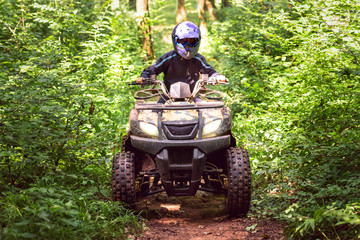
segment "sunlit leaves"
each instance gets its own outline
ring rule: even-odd
[[[0,111],[1,151],[6,153],[1,160],[1,174],[3,183],[27,184],[33,176],[42,176],[53,167],[82,169],[92,163],[105,164],[115,146],[118,147],[119,137],[126,132],[127,115],[130,105],[125,109],[120,107],[131,99],[126,84],[130,77],[137,73],[141,60],[134,48],[136,44],[136,23],[130,18],[114,18],[107,4],[96,3],[92,1],[72,2],[68,5],[66,1],[24,1],[19,5],[0,2],[3,7],[0,11],[3,30],[0,39],[2,53],[0,57],[1,71],[0,79],[1,103]],[[132,47],[127,46],[129,42],[133,43]],[[119,35],[112,35],[115,31]]]
[[[227,59],[225,67],[229,76],[232,87],[229,91],[234,96],[231,107],[235,116],[233,129],[238,139],[248,147],[255,172],[254,185],[265,186],[269,194],[265,195],[263,189],[259,189],[257,204],[270,211],[254,208],[258,212],[296,222],[295,236],[308,236],[319,234],[319,228],[329,230],[328,225],[336,224],[339,219],[335,217],[327,222],[321,218],[308,218],[318,209],[335,201],[338,208],[328,215],[340,213],[347,203],[358,204],[353,196],[360,194],[357,187],[349,187],[354,177],[358,178],[359,170],[359,119],[360,104],[358,43],[359,31],[359,4],[354,1],[280,1],[255,4],[244,2],[240,8],[228,10],[226,23],[215,27],[220,30],[218,35],[227,45],[223,52]],[[291,202],[297,202],[298,207],[286,214],[277,212],[287,208]],[[337,235],[333,231],[329,237]]]

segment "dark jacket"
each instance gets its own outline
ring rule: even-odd
[[[199,78],[199,73],[204,74],[208,74],[210,78],[210,76],[214,76],[219,75],[206,61],[202,55],[198,53],[192,58],[188,60],[182,57],[177,53],[173,50],[162,55],[157,61],[142,72],[141,77],[148,78],[152,75],[159,75],[160,73],[164,73],[164,82],[167,88],[170,89],[170,85],[179,81],[181,81],[190,84],[192,90],[196,82]]]

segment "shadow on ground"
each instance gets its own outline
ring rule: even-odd
[[[227,214],[225,206],[225,200],[224,195],[216,195],[208,193],[202,192],[198,192],[195,196],[189,197],[169,197],[164,193],[159,194],[140,199],[140,202],[137,206],[137,208],[146,219],[151,219],[165,217],[165,216],[169,217],[186,218],[190,220],[196,220],[213,218],[218,217],[222,217]]]
[[[236,240],[240,239],[253,240],[278,240],[285,239],[282,235],[284,225],[275,221],[263,219],[249,218],[229,218],[228,214],[225,207],[225,199],[224,195],[218,195],[202,192],[198,192],[194,197],[169,197],[164,193],[159,194],[140,199],[137,209],[142,216],[147,219],[145,231],[141,237],[129,239],[154,240],[211,240]]]

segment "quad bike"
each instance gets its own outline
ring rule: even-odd
[[[199,190],[215,193],[224,193],[226,197],[226,206],[231,216],[245,216],[249,210],[251,195],[251,181],[249,157],[247,151],[241,147],[237,147],[235,138],[231,135],[231,118],[229,108],[225,106],[221,100],[221,93],[205,86],[229,82],[220,82],[204,74],[201,79],[197,81],[191,93],[189,84],[181,82],[172,84],[169,92],[162,81],[156,80],[154,76],[141,82],[132,82],[131,85],[148,85],[153,87],[136,92],[134,96],[136,100],[135,107],[130,111],[129,122],[130,128],[128,133],[123,139],[121,151],[114,156],[112,170],[112,181],[113,199],[132,205],[136,203],[139,197],[159,193],[165,190],[168,196],[193,196]],[[164,98],[165,104],[157,103],[158,98]]]

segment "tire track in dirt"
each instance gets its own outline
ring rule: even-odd
[[[224,195],[216,195],[199,191],[194,197],[169,197],[164,193],[140,199],[140,202],[137,208],[143,215],[146,219],[146,228],[143,236],[132,239],[151,240],[238,240],[242,239],[251,240],[279,240],[286,239],[281,235],[285,226],[277,222],[264,219],[242,218],[229,218],[228,213],[226,212]]]

